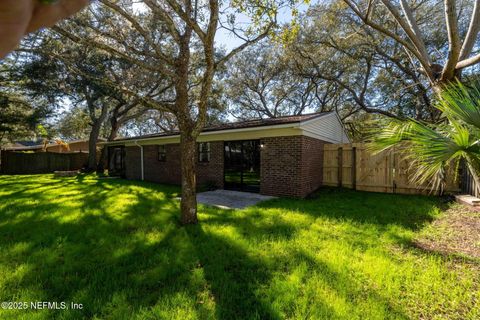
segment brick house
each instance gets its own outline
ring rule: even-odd
[[[211,187],[260,193],[267,195],[297,197],[305,197],[322,185],[323,165],[323,146],[327,143],[345,143],[349,142],[341,121],[336,112],[326,112],[295,116],[290,116],[230,123],[205,128],[199,136],[197,146],[197,184]],[[135,179],[168,184],[181,184],[179,136],[178,132],[142,136],[115,140],[104,144],[108,147],[109,161],[109,170],[130,179]]]

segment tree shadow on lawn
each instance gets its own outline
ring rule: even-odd
[[[371,224],[381,227],[394,225],[411,230],[417,230],[421,228],[426,224],[433,221],[439,210],[447,207],[445,201],[441,198],[430,196],[412,195],[390,194],[355,191],[348,189],[324,187],[306,199],[300,200],[280,198],[260,203],[257,207],[262,208],[288,210],[307,214],[316,218],[326,218],[344,221],[350,221],[362,224]]]
[[[235,214],[239,211],[232,211],[227,214],[221,210],[209,210],[207,216],[202,219],[202,223],[213,224],[220,226],[234,225],[237,231],[244,236],[256,241],[276,239],[289,239],[306,230],[317,230],[316,240],[335,239],[346,241],[353,247],[363,250],[379,245],[379,237],[387,236],[397,245],[410,247],[414,245],[410,235],[435,219],[436,215],[447,206],[442,199],[436,197],[360,192],[344,189],[324,188],[308,199],[291,199],[281,198],[263,202],[254,207],[247,209],[247,214]]]
[[[29,192],[23,194],[15,193],[0,197],[0,201],[9,200],[10,206],[0,210],[0,247],[3,257],[1,264],[14,272],[21,270],[17,275],[5,274],[0,295],[3,301],[13,301],[23,293],[36,301],[77,301],[85,304],[85,309],[80,312],[89,317],[102,310],[109,297],[118,292],[129,288],[128,275],[141,271],[147,257],[154,253],[141,235],[152,231],[149,221],[159,221],[170,222],[163,218],[172,216],[178,211],[178,204],[172,199],[175,193],[168,194],[162,199],[153,196],[158,192],[154,189],[150,190],[143,185],[135,186],[144,189],[131,188],[135,183],[109,182],[96,183],[93,189],[80,184],[69,190],[79,191],[74,195],[63,197],[61,191],[57,194],[51,192],[73,182],[60,179],[45,182],[44,188],[39,188],[37,193],[28,186],[21,186]],[[123,187],[130,188],[124,196],[133,195],[137,201],[125,204],[126,208],[119,208],[120,214],[111,213],[107,214],[106,207],[111,191]],[[78,202],[83,206],[82,210],[73,215],[69,211],[69,202]],[[167,240],[172,223],[166,223],[161,231],[157,236],[161,237],[165,232]],[[64,197],[65,204],[54,200]],[[161,217],[153,217],[154,213]],[[15,197],[15,203],[11,197]]]
[[[57,187],[61,188],[63,183],[72,184],[73,180],[62,180],[45,183],[50,189],[37,194],[33,192],[16,197],[15,211],[18,215],[6,215],[0,209],[0,249],[3,253],[0,270],[11,270],[14,274],[4,276],[0,297],[1,301],[13,301],[19,299],[30,301],[72,301],[86,306],[81,310],[45,311],[45,318],[109,317],[130,319],[139,312],[153,312],[150,316],[169,318],[178,311],[183,309],[193,311],[197,318],[242,319],[277,319],[277,315],[262,302],[255,289],[268,281],[269,275],[261,260],[250,257],[242,248],[215,234],[203,231],[202,224],[185,228],[178,225],[179,203],[174,199],[178,188],[123,181],[90,181],[90,186],[84,181],[68,190],[63,203],[51,203],[62,194],[51,194]],[[205,292],[210,292],[215,303],[204,306]],[[127,197],[124,207],[112,210],[110,206]],[[16,316],[27,318],[32,315],[29,311],[12,311]],[[69,202],[80,202],[82,207],[74,207],[75,213],[68,212]],[[35,203],[26,202],[34,197]],[[168,306],[163,309],[158,304]],[[172,314],[162,314],[166,310]]]
[[[249,254],[237,244],[211,232],[205,232],[201,225],[187,227],[187,233],[194,248],[195,254],[204,273],[215,301],[215,319],[280,319],[280,317],[263,298],[258,288],[267,285],[271,279],[270,271],[260,257],[255,257]]]
[[[327,291],[334,291],[338,298],[348,302],[352,311],[358,308],[369,309],[379,309],[384,313],[381,318],[388,319],[408,319],[407,315],[395,305],[393,301],[383,294],[381,290],[367,289],[357,277],[350,276],[348,272],[340,272],[334,269],[327,261],[317,258],[306,252],[302,251],[293,251],[288,259],[307,264],[307,273],[314,274],[321,274],[321,280],[329,289]],[[319,302],[319,297],[313,295],[309,298],[317,303],[310,304],[308,312],[310,317],[314,319],[338,319],[339,315],[330,306],[328,301],[323,300]],[[346,316],[354,318],[358,317],[358,313],[353,313]],[[361,317],[368,317],[364,315]]]
[[[326,289],[353,309],[370,303],[380,312],[385,312],[384,316],[388,318],[404,319],[408,317],[387,297],[383,295],[379,289],[368,288],[359,283],[356,275],[349,272],[337,272],[325,261],[317,259],[297,247],[301,232],[309,228],[306,224],[295,225],[289,224],[288,219],[268,217],[261,209],[255,207],[248,210],[248,214],[236,214],[239,212],[211,208],[200,224],[210,229],[233,228],[242,240],[250,242],[249,248],[261,247],[259,256],[254,252],[247,253],[235,246],[232,242],[210,233],[206,233],[201,227],[191,227],[189,234],[198,251],[197,255],[202,262],[207,280],[211,283],[212,291],[217,298],[217,319],[268,319],[297,318],[328,319],[348,318],[350,316],[339,314],[327,297],[320,297],[313,289],[307,290],[305,284],[309,281],[319,281],[324,283]],[[378,238],[371,240],[372,235],[367,233],[359,236],[353,233],[344,238],[353,247],[365,250],[371,246],[374,240],[378,247]],[[278,255],[269,255],[263,246],[276,241],[287,243],[288,250]],[[307,264],[307,269],[300,283],[290,282],[289,278],[294,275],[301,264]],[[280,281],[280,287],[284,292],[270,288]],[[335,234],[327,232],[323,237],[335,239]],[[304,304],[296,302],[301,298],[308,301]],[[309,248],[313,253],[317,244],[313,244]],[[263,209],[267,209],[271,206],[266,202]],[[245,307],[248,312],[241,312]],[[267,297],[261,295],[267,293]],[[299,311],[303,306],[304,310]]]
[[[147,317],[168,318],[187,310],[196,318],[240,319],[278,319],[282,317],[262,294],[262,288],[269,286],[275,272],[284,264],[294,264],[298,261],[308,260],[313,269],[332,276],[328,284],[335,290],[344,290],[335,286],[335,278],[341,277],[307,256],[299,256],[293,252],[272,262],[256,255],[251,243],[276,240],[289,240],[305,226],[295,225],[280,217],[265,218],[264,209],[292,210],[315,217],[326,216],[333,219],[349,219],[361,222],[383,224],[397,224],[415,229],[419,220],[427,221],[430,216],[428,205],[414,212],[423,218],[407,219],[408,211],[397,209],[390,216],[374,210],[381,198],[370,195],[367,200],[353,192],[328,192],[313,200],[275,200],[260,205],[243,214],[234,214],[238,211],[205,209],[206,215],[201,217],[201,224],[184,228],[178,225],[179,203],[175,199],[178,188],[121,180],[84,180],[80,183],[64,178],[49,183],[48,190],[18,195],[16,207],[17,216],[5,215],[0,211],[0,249],[4,255],[0,267],[16,272],[3,280],[0,300],[71,301],[84,304],[83,310],[46,311],[45,318],[94,318],[130,319],[142,313]],[[69,185],[73,194],[65,196],[65,203],[51,203],[57,195],[51,191]],[[352,203],[342,202],[345,195],[358,200],[361,211],[350,211]],[[318,302],[327,315],[335,316],[335,311],[329,307],[328,301]],[[79,202],[81,206],[74,215],[68,212],[68,202]],[[237,236],[226,235],[215,230],[228,227]],[[38,204],[22,203],[33,196],[38,200]],[[15,315],[29,317],[28,313],[17,311]],[[404,206],[408,203],[406,199],[396,203]],[[422,200],[434,206],[436,201]],[[36,213],[22,216],[21,212],[31,212]]]

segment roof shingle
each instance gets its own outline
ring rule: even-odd
[[[269,126],[278,125],[288,124],[299,123],[319,117],[324,116],[332,112],[318,112],[308,114],[292,116],[283,116],[274,118],[258,119],[220,124],[207,127],[203,128],[202,132],[210,132],[226,130],[240,129]],[[116,139],[116,141],[131,140],[152,138],[177,135],[181,132],[177,131],[172,131],[170,132],[165,132],[153,134],[137,136],[133,137],[123,138]]]

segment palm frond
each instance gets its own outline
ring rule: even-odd
[[[462,158],[467,160],[476,159],[480,164],[480,148],[477,135],[472,135],[468,127],[465,125],[453,120],[446,124],[433,126],[411,119],[403,121],[393,121],[374,137],[369,149],[380,152],[396,147],[396,150],[400,150],[403,156],[411,165],[411,171],[415,172],[411,178],[415,182],[421,185],[427,185],[432,189],[438,190],[444,188],[446,181],[446,172],[448,167],[454,168],[458,167],[459,162]]]
[[[460,120],[477,128],[480,129],[480,84],[478,83],[468,87],[460,82],[459,81],[447,87],[443,90],[438,103],[437,108],[441,110],[450,120]]]
[[[371,130],[369,135],[371,142],[367,144],[367,149],[377,154],[381,152],[386,151],[396,146],[398,146],[407,139],[408,132],[412,131],[411,130],[411,123],[408,121],[404,121],[396,120],[392,119],[389,123],[383,124],[384,126],[380,131],[376,128]]]

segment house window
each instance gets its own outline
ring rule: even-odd
[[[165,162],[166,160],[166,146],[164,145],[159,145],[158,148],[158,160],[161,162]]]
[[[203,142],[198,144],[198,161],[201,162],[209,162],[210,160],[210,143],[208,142]]]

